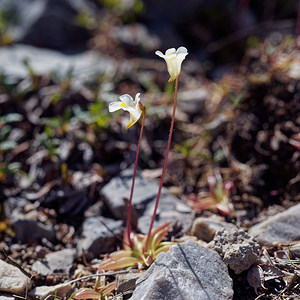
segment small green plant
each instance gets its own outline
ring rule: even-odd
[[[198,210],[202,210],[209,209],[216,210],[225,215],[230,214],[234,209],[232,204],[230,201],[230,194],[232,189],[234,185],[232,181],[225,181],[224,183],[221,174],[217,171],[215,171],[214,174],[208,176],[207,181],[209,189],[209,192],[205,193],[199,198],[193,195],[189,199],[188,203],[193,209]]]
[[[45,127],[45,128],[44,132],[38,135],[37,138],[37,139],[41,145],[42,146],[48,151],[48,155],[50,159],[51,158],[58,155],[59,154],[59,150],[58,148],[61,142],[60,139],[56,138],[53,137],[53,130],[49,127]]]
[[[110,298],[109,297],[116,288],[117,286],[117,282],[115,281],[108,283],[105,282],[105,277],[100,278],[102,279],[97,278],[96,281],[94,289],[88,288],[82,288],[73,294],[71,299],[81,300],[82,299],[90,299],[107,300]]]
[[[159,253],[163,252],[167,252],[171,246],[175,244],[174,242],[162,242],[163,238],[165,237],[172,226],[170,222],[167,222],[156,228],[152,230],[150,236],[147,248],[145,248],[148,236],[148,235],[137,234],[132,232],[130,234],[130,241],[129,241],[127,232],[125,230],[123,241],[123,250],[117,251],[111,254],[109,258],[103,260],[98,267],[98,271],[117,270],[132,266],[137,268],[142,269],[151,265],[151,263],[155,260]]]
[[[21,163],[17,162],[8,163],[6,162],[1,163],[0,161],[0,182],[4,181],[8,176],[21,172]]]

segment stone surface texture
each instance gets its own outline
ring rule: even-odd
[[[250,268],[253,263],[258,259],[259,255],[259,251],[260,247],[253,237],[252,237],[242,229],[236,230],[230,230],[220,229],[216,234],[212,242],[212,248],[220,254],[226,264],[228,264],[229,268],[233,270],[235,274],[239,274],[244,271]]]
[[[0,59],[2,63],[1,67],[4,74],[14,77],[21,78],[28,76],[28,71],[23,62],[25,58],[34,71],[38,74],[47,74],[54,71],[59,71],[59,74],[65,74],[72,69],[72,74],[76,79],[83,80],[92,75],[93,74],[101,74],[106,71],[114,69],[115,65],[110,59],[101,57],[98,52],[88,51],[77,54],[66,54],[56,51],[47,49],[37,48],[31,46],[20,44],[9,46],[0,48]]]
[[[161,253],[156,260],[144,274],[138,279],[135,290],[132,296],[131,300],[153,300],[170,299],[174,300],[191,299],[208,299],[219,300],[232,299],[233,295],[232,284],[232,280],[229,275],[227,267],[220,257],[215,251],[206,248],[191,240],[184,243],[172,246],[167,253]]]
[[[30,287],[30,283],[29,280],[18,268],[7,263],[2,260],[0,260],[0,291],[15,294],[22,295],[26,289],[27,283]]]
[[[105,254],[114,251],[116,243],[122,238],[122,221],[115,220],[102,217],[92,217],[85,220],[83,224],[81,236],[77,244],[78,254],[80,256],[83,250],[87,258],[93,258],[97,257],[101,254]]]
[[[36,261],[32,266],[32,270],[44,276],[59,272],[64,273],[69,273],[70,270],[73,264],[75,257],[75,250],[73,249],[64,249],[62,250],[50,253],[46,255],[44,260],[42,261]]]
[[[214,237],[216,232],[220,229],[224,228],[228,230],[234,229],[237,227],[232,224],[226,222],[216,217],[212,217],[208,218],[204,217],[198,217],[198,218],[194,220],[191,231],[191,235],[197,237],[197,238],[206,242],[210,242]]]
[[[277,215],[270,217],[266,220],[253,226],[249,231],[250,234],[255,237],[258,242],[263,245],[266,245],[274,243],[279,242],[293,241],[300,240],[300,204],[298,204]]]
[[[43,300],[52,295],[54,300],[54,296],[56,292],[56,299],[60,299],[67,298],[70,294],[72,292],[72,288],[70,284],[57,284],[59,285],[49,286],[39,286],[30,291],[29,295],[33,298]]]

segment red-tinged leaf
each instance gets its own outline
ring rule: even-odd
[[[162,231],[167,230],[166,234],[168,232],[172,225],[171,226],[171,222],[167,222],[155,228],[151,231],[148,247],[147,251],[148,253],[150,249],[153,249],[153,241],[155,237],[156,234]],[[146,236],[143,242],[143,248],[142,248],[143,250],[146,243],[147,238]],[[159,239],[159,236],[158,237]]]
[[[122,257],[115,261],[114,261],[110,259],[108,261],[104,261],[98,266],[98,270],[101,271],[117,270],[132,266],[137,266],[137,265],[139,261],[137,258],[133,257]]]
[[[117,260],[124,257],[131,257],[133,252],[132,250],[121,250],[114,252],[110,255],[108,259],[113,260]]]
[[[110,283],[106,285],[105,285],[101,291],[101,294],[104,296],[108,295],[113,292],[116,288],[117,286],[117,282],[115,281]]]
[[[171,246],[177,244],[172,242],[171,242],[165,242],[169,244],[167,244],[163,245],[156,249],[154,253],[154,259],[156,259],[159,253],[163,252],[167,252],[169,250]]]
[[[201,199],[197,202],[192,204],[193,209],[200,210],[211,209],[215,209],[217,204],[215,200],[209,196]]]
[[[152,245],[152,250],[155,251],[155,250],[158,246],[162,240],[167,234],[171,227],[172,226],[170,222],[169,224],[166,224],[165,228],[163,228],[155,234],[151,243]]]
[[[228,205],[225,203],[220,203],[216,205],[217,210],[224,215],[226,215],[230,214],[230,213],[232,210],[229,205]]]
[[[101,296],[101,294],[93,289],[88,289],[85,288],[80,290],[71,298],[78,300],[83,299],[99,299]]]

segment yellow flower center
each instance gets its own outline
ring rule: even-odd
[[[122,107],[126,108],[128,106],[123,102],[119,105]]]

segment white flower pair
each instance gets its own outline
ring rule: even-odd
[[[113,112],[117,110],[122,109],[130,113],[130,120],[127,126],[127,129],[133,125],[139,120],[141,116],[144,111],[144,106],[140,102],[140,93],[137,93],[134,101],[130,95],[126,94],[119,97],[120,101],[115,101],[109,104],[109,112]],[[179,75],[181,71],[181,65],[183,61],[188,53],[186,47],[180,47],[176,50],[175,48],[168,49],[165,53],[165,55],[160,51],[156,51],[155,54],[165,59],[170,77],[169,82],[174,81]]]

